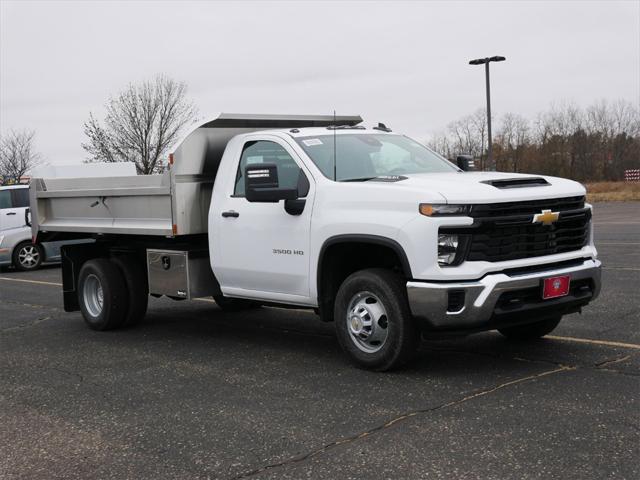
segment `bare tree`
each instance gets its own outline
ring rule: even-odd
[[[529,142],[529,123],[527,119],[521,115],[510,113],[506,113],[503,117],[499,128],[496,142],[499,146],[504,157],[501,162],[501,166],[516,173],[519,169],[519,165],[524,153],[525,148]]]
[[[35,150],[34,145],[35,131],[23,130],[21,131],[11,131],[0,138],[0,175],[6,183],[7,180],[14,183],[18,183],[23,176],[31,169],[39,164],[41,160],[40,156]]]
[[[472,114],[464,116],[458,120],[451,123],[446,127],[450,138],[448,145],[458,154],[462,153],[471,155],[480,161],[481,168],[484,168],[485,150],[485,146],[487,131],[487,127],[486,110],[480,109]]]
[[[493,145],[495,157],[500,170],[506,170],[563,176],[583,181],[623,180],[625,169],[640,168],[640,108],[625,99],[612,102],[602,100],[583,109],[570,102],[561,102],[540,113],[532,124],[522,116],[508,113],[503,116]],[[483,111],[479,110],[473,114],[465,116],[449,124],[446,132],[436,135],[429,144],[436,150],[451,159],[457,153],[469,153],[479,160],[476,164],[483,168],[485,156],[486,118]]]
[[[444,157],[450,160],[454,160],[455,154],[461,152],[456,152],[448,136],[444,132],[439,132],[431,137],[427,143],[430,148]]]
[[[194,105],[186,99],[186,83],[177,82],[163,75],[157,75],[153,81],[146,81],[137,85],[131,84],[123,91],[114,97],[110,97],[106,105],[106,113],[103,126],[91,113],[89,119],[84,125],[84,132],[88,138],[88,142],[81,145],[90,155],[88,162],[134,162],[139,174],[150,174],[163,170],[162,159],[172,145],[176,142],[183,127],[195,120],[197,111]]]

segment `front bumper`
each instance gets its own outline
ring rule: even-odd
[[[12,262],[11,254],[11,250],[7,248],[0,248],[0,266],[10,265]]]
[[[506,322],[524,322],[547,316],[570,313],[576,311],[597,297],[600,291],[601,279],[601,262],[595,259],[583,259],[581,264],[573,264],[569,266],[550,266],[546,269],[528,273],[524,271],[489,274],[477,281],[451,282],[429,282],[411,281],[406,284],[409,303],[412,314],[429,328],[437,330],[476,330],[491,329]],[[540,286],[543,278],[567,274],[571,276],[572,288],[568,296],[542,301]]]

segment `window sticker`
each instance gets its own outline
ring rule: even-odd
[[[317,138],[313,139],[307,139],[303,140],[303,143],[307,146],[312,146],[321,145],[323,144],[321,140]]]

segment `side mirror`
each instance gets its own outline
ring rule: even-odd
[[[456,159],[457,166],[462,170],[465,171],[471,171],[475,169],[475,165],[473,157],[470,155],[458,155]]]
[[[279,188],[277,166],[274,164],[262,163],[245,166],[245,198],[250,202],[268,202],[275,203],[281,200],[294,200],[298,198],[298,193],[297,188]]]

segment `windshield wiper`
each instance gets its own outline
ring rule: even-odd
[[[339,181],[341,182],[363,182],[371,180],[378,178],[377,176],[372,176],[374,177],[365,177],[357,178],[343,179]]]

